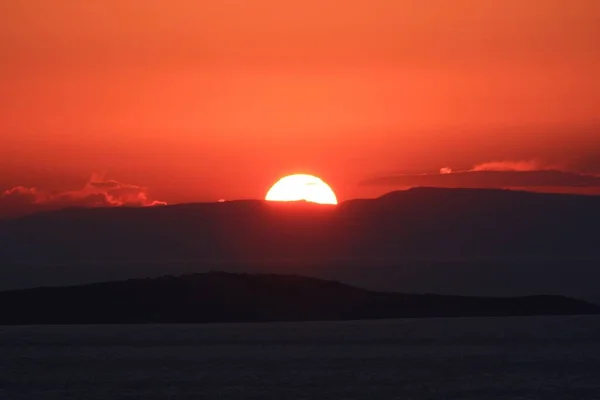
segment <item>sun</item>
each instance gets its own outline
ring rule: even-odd
[[[272,186],[266,195],[266,201],[306,201],[321,204],[339,204],[335,194],[329,185],[319,178],[315,176],[306,174],[294,174],[282,178]]]

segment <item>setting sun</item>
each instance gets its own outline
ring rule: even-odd
[[[338,204],[337,199],[335,194],[328,184],[319,178],[315,176],[304,174],[297,174],[287,176],[281,179],[271,187],[266,196],[266,201],[306,201],[321,204]]]

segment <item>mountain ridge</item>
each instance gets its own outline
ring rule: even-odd
[[[390,193],[375,199],[348,201],[336,207],[311,204],[270,203],[260,200],[246,200],[217,203],[202,203],[140,208],[124,208],[70,209],[36,214],[0,222],[0,262],[45,260],[55,262],[84,261],[91,256],[109,259],[138,259],[142,256],[158,259],[184,258],[197,260],[226,258],[245,259],[268,258],[367,259],[375,257],[397,258],[432,253],[447,257],[465,256],[558,257],[600,257],[600,249],[595,243],[600,240],[600,197],[536,193],[483,189],[453,189],[417,188],[407,191]]]

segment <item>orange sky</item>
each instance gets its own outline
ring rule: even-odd
[[[482,162],[539,160],[600,173],[600,2],[596,0],[460,0],[312,0],[292,1],[270,0],[93,0],[33,1],[5,0],[0,7],[0,191],[19,185],[60,191],[84,186],[93,173],[147,188],[152,198],[172,202],[264,197],[269,185],[288,172],[317,173],[334,187],[340,199],[376,195],[394,188],[362,185],[361,181],[392,174],[436,172],[443,166],[465,171]]]

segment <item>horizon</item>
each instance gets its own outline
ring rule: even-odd
[[[438,191],[459,192],[501,192],[522,193],[542,195],[571,196],[600,197],[597,193],[575,192],[545,191],[544,189],[530,190],[519,188],[460,187],[422,186],[413,186],[389,191],[373,197],[361,197],[345,199],[336,204],[322,204],[304,199],[273,201],[262,198],[221,199],[214,201],[194,201],[168,204],[160,202],[145,205],[135,204],[123,204],[117,205],[104,203],[96,205],[61,203],[48,203],[30,204],[24,207],[20,205],[16,207],[0,209],[0,221],[48,212],[58,212],[71,210],[98,209],[115,209],[122,208],[131,209],[161,207],[172,207],[183,206],[254,202],[263,203],[273,207],[293,209],[292,207],[299,206],[317,209],[335,209],[339,206],[357,201],[377,200],[397,193]]]

